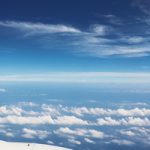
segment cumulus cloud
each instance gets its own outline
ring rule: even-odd
[[[48,124],[53,124],[53,119],[49,116],[36,116],[32,117],[26,116],[18,116],[11,115],[4,117],[0,117],[0,124],[10,124],[23,125],[27,124],[29,125],[33,125]]]
[[[63,135],[68,135],[81,136],[85,137],[96,138],[102,139],[106,136],[105,135],[103,132],[92,129],[86,129],[78,128],[74,130],[71,129],[67,127],[62,128],[64,127],[62,127],[55,131],[56,134]]]
[[[48,116],[48,114],[52,116],[60,115],[59,109],[61,108],[57,107],[55,109],[55,107],[44,104],[40,107],[42,108],[43,114],[47,114]]]
[[[77,125],[90,126],[94,125],[105,126],[118,126],[122,125],[139,126],[150,126],[150,119],[149,121],[150,114],[150,110],[147,108],[136,107],[131,109],[118,108],[118,109],[105,108],[95,107],[71,107],[55,106],[42,104],[38,111],[33,109],[32,103],[29,103],[32,105],[27,107],[31,109],[27,109],[21,105],[15,106],[11,105],[9,106],[5,106],[5,105],[0,107],[0,124],[14,124],[21,125],[25,124],[38,125],[46,124],[57,125]],[[87,120],[87,115],[89,115],[93,118],[96,118],[91,121]]]
[[[44,130],[36,130],[25,128],[22,130],[22,137],[31,139],[36,138],[42,139],[46,138],[49,134],[49,132]]]
[[[0,106],[0,115],[21,115],[23,113],[23,109],[18,107],[12,106],[7,107],[9,106]]]
[[[74,116],[58,116],[60,117],[56,117],[58,118],[54,120],[55,125],[56,124],[65,125],[89,125],[88,121],[84,120],[80,118],[78,118]]]
[[[121,125],[121,122],[117,120],[113,119],[110,117],[107,117],[103,118],[97,119],[97,124],[101,126],[105,126],[103,125],[108,126],[116,126]]]
[[[150,126],[150,120],[146,117],[142,118],[138,117],[127,117],[119,119],[115,119],[110,117],[98,118],[96,122],[90,122],[85,119],[78,118],[74,116],[59,116],[54,119],[50,116],[31,116],[33,117],[28,116],[24,116],[8,115],[9,116],[0,117],[0,124],[8,124],[25,125],[25,124],[36,125],[48,124],[55,125],[82,125],[87,126],[91,125],[108,126],[118,126],[122,125],[129,126]]]
[[[123,130],[119,132],[123,135],[132,136],[130,137],[135,136],[135,133],[133,131],[127,130]]]
[[[110,126],[123,126],[121,125],[128,126],[150,126],[150,120],[148,118],[144,117],[145,118],[134,117],[130,117],[119,119],[113,119],[110,117],[107,117],[103,118],[97,119],[97,124],[101,126],[105,126],[103,125]]]
[[[65,111],[68,111],[79,116],[88,115],[105,116],[150,116],[150,109],[142,108],[136,108],[138,107],[131,109],[126,109],[122,108],[116,109],[112,110],[114,109],[97,108],[93,108],[81,107],[75,108],[77,107],[71,107],[73,108],[69,108],[67,109],[66,107]]]
[[[119,145],[131,145],[135,144],[139,141],[147,145],[149,142],[149,136],[150,132],[149,128],[150,124],[150,116],[148,108],[144,108],[146,105],[142,105],[140,108],[132,106],[132,109],[117,108],[111,109],[113,108],[83,107],[67,107],[60,105],[56,106],[52,105],[40,104],[42,105],[38,105],[38,110],[30,105],[25,107],[21,105],[13,105],[1,106],[0,123],[0,128],[1,126],[0,132],[3,136],[12,138],[17,136],[28,139],[36,139],[36,138],[41,140],[50,137],[52,133],[56,137],[62,138],[66,139],[69,143],[77,145],[85,142],[90,144],[94,144],[98,141],[106,143],[111,143]],[[20,130],[15,129],[16,126],[18,126]],[[44,130],[40,129],[44,126]],[[109,130],[104,130],[107,128]],[[51,142],[48,143],[51,144]]]

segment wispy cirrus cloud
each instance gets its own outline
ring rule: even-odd
[[[98,24],[94,24],[88,25],[90,26],[85,29],[80,29],[72,26],[61,24],[48,24],[31,22],[7,21],[0,21],[0,27],[2,27],[9,28],[13,30],[20,31],[20,35],[21,34],[26,37],[26,38],[31,37],[37,42],[38,42],[43,46],[41,47],[49,49],[52,47],[56,49],[59,49],[64,48],[72,52],[72,54],[76,55],[96,57],[143,57],[148,56],[150,55],[149,44],[150,38],[141,35],[141,31],[139,32],[139,36],[136,32],[136,35],[131,29],[131,35],[130,32],[126,33],[124,32],[125,28],[124,25],[122,28],[118,28],[111,26],[113,25]],[[114,17],[110,15],[107,17],[112,18]],[[142,32],[142,34],[146,32],[148,32],[147,30]],[[57,47],[58,43],[62,46]],[[62,41],[63,38],[63,43]]]
[[[6,21],[0,21],[0,26],[11,28],[18,30],[23,31],[27,34],[25,35],[31,35],[44,34],[61,33],[80,33],[81,31],[79,29],[69,26],[61,24],[50,24],[38,23],[28,22]]]
[[[122,25],[125,23],[124,20],[120,19],[120,18],[113,14],[104,14],[106,15],[99,14],[95,14],[96,17],[101,19],[105,19],[105,21],[109,23],[109,24],[121,26]]]
[[[146,0],[133,0],[132,5],[132,6],[136,7],[142,11],[144,13],[148,15],[150,15],[150,9],[149,11],[150,1]]]

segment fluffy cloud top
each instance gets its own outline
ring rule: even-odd
[[[101,139],[105,137],[105,134],[103,132],[92,129],[83,129],[79,128],[75,130],[69,129],[71,128],[66,127],[64,128],[62,127],[55,131],[55,133],[61,135],[65,136],[63,135],[71,135],[80,136],[93,138],[97,138]]]
[[[30,138],[28,139],[32,138],[30,139],[37,137],[41,139],[42,139],[46,138],[49,134],[49,132],[47,131],[40,130],[36,130],[25,128],[22,130],[23,135],[22,133],[22,137],[26,138]]]
[[[43,104],[38,106],[38,112],[37,109],[37,104],[32,105],[28,105],[24,103],[19,103],[15,106],[10,105],[0,107],[0,133],[6,137],[13,138],[19,135],[23,138],[30,139],[37,139],[41,140],[46,139],[52,141],[48,138],[52,135],[60,137],[64,139],[72,145],[80,145],[85,142],[89,144],[95,144],[99,141],[107,144],[111,144],[131,146],[137,144],[139,138],[142,143],[149,144],[149,136],[150,132],[149,128],[150,124],[150,119],[149,109],[144,106],[138,107],[130,109],[120,108],[113,109],[108,108],[88,107],[70,107],[49,105]],[[19,127],[19,131],[15,132],[15,129],[12,129],[14,125]],[[31,102],[27,104],[32,104]],[[103,129],[108,129],[108,131]]]

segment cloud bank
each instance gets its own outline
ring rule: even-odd
[[[128,146],[138,145],[139,141],[143,144],[149,145],[149,138],[150,129],[149,131],[150,123],[150,109],[141,104],[139,107],[132,105],[131,104],[132,108],[117,108],[91,107],[68,107],[60,105],[37,104],[32,102],[20,102],[15,105],[1,105],[0,110],[0,132],[2,136],[12,138],[12,139],[18,137],[22,138],[29,139],[47,140],[47,143],[53,143],[55,142],[49,138],[54,137],[61,138],[71,145],[82,145],[83,143],[94,144],[102,143],[105,144],[123,145]],[[16,132],[16,127],[18,129]]]
[[[50,72],[52,73],[44,74],[35,74],[17,75],[12,75],[0,76],[0,81],[5,81],[22,82],[26,81],[27,82],[50,82],[71,83],[149,83],[150,81],[150,73],[138,72],[140,73],[125,72],[127,73],[119,72]],[[3,93],[5,90],[2,89]]]

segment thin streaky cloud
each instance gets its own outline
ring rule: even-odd
[[[150,83],[150,73],[145,73],[143,72],[139,73],[135,73],[127,72],[129,73],[113,72],[65,72],[51,72],[53,73],[45,74],[30,74],[18,75],[0,76],[0,81],[16,81],[20,82],[24,81],[43,82],[50,82],[75,83]]]
[[[30,36],[34,36],[33,38],[34,40],[42,45],[42,47],[46,47],[48,49],[53,46],[53,51],[55,47],[55,49],[59,49],[63,48],[67,49],[73,53],[71,54],[83,56],[98,57],[98,58],[107,57],[124,57],[128,58],[137,57],[145,57],[150,55],[149,45],[149,41],[150,39],[148,37],[138,36],[133,34],[133,35],[127,34],[129,35],[125,35],[120,31],[112,26],[105,25],[99,24],[94,24],[90,25],[86,29],[82,30],[73,26],[69,26],[62,24],[49,24],[30,22],[4,21],[0,21],[0,26],[10,28],[19,31],[21,31],[20,34],[26,37]],[[37,40],[36,36],[38,35],[42,35],[38,40]],[[54,44],[59,43],[62,45],[58,47]],[[62,42],[62,37],[66,40]],[[59,33],[60,34],[54,37],[54,35]],[[110,38],[111,36],[115,36],[115,38]]]
[[[51,24],[38,23],[28,22],[24,22],[8,21],[0,21],[0,26],[11,28],[18,29],[22,31],[26,32],[30,35],[31,33],[31,35],[38,34],[42,34],[59,33],[80,33],[80,30],[70,26],[68,26],[61,24],[55,24],[57,25]]]

